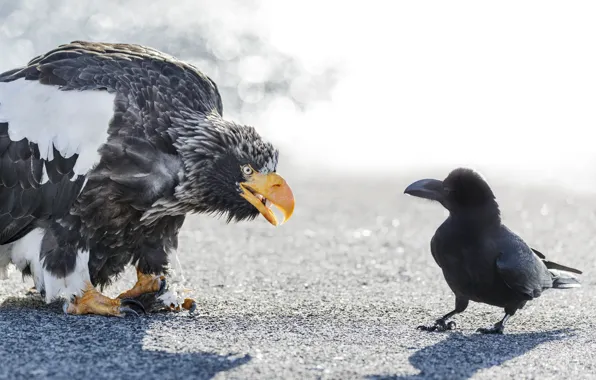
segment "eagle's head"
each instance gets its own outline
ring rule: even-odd
[[[193,207],[194,211],[226,215],[229,221],[251,220],[260,214],[273,225],[280,224],[270,206],[276,206],[284,215],[283,223],[291,217],[294,207],[294,196],[286,181],[276,172],[279,152],[271,143],[264,141],[253,127],[240,125],[224,120],[215,114],[196,119],[186,119],[184,127],[179,129],[176,145],[182,157],[185,171],[183,180],[177,190],[177,198],[182,198]]]

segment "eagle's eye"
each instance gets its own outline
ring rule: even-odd
[[[253,174],[253,169],[249,166],[251,165],[244,165],[240,167],[244,175],[249,175]]]

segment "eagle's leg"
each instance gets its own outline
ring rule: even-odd
[[[164,276],[145,274],[137,267],[137,281],[135,285],[129,290],[123,293],[118,296],[119,299],[128,298],[134,298],[138,297],[143,294],[159,292],[160,293],[165,289],[167,284]]]
[[[81,296],[73,296],[68,304],[65,304],[64,309],[65,313],[78,315],[89,314],[94,314],[98,315],[123,317],[128,313],[138,316],[138,312],[125,305],[131,304],[139,307],[145,313],[144,306],[138,301],[131,299],[112,299],[105,296],[95,289],[91,283],[87,282],[85,290]]]

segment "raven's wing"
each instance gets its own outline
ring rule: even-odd
[[[544,289],[552,287],[552,278],[547,268],[541,260],[523,240],[505,227],[502,226],[501,235],[497,240],[497,248],[500,253],[496,262],[497,271],[500,276],[507,285],[526,299],[532,299],[540,296]]]
[[[533,248],[530,249],[539,257],[539,258],[544,260],[545,259],[546,259],[545,255],[539,251]]]
[[[126,152],[133,152],[136,146],[144,155],[149,148],[166,154],[174,151],[167,130],[173,119],[183,119],[183,112],[187,110],[222,113],[221,99],[215,84],[193,67],[155,50],[134,45],[73,42],[34,58],[27,66],[0,74],[0,245],[19,239],[30,230],[35,219],[59,218],[69,211],[83,187],[87,176],[100,160],[100,149],[106,142],[129,141]],[[126,169],[119,172],[106,174],[112,181],[123,180]],[[112,146],[108,151],[115,154],[126,151]],[[146,183],[152,182],[149,176],[138,176]],[[138,160],[131,159],[125,162],[143,166]],[[147,173],[164,174],[154,167]]]

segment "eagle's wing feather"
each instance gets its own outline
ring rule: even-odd
[[[0,83],[0,116],[3,120],[0,124],[0,244],[6,244],[18,239],[32,229],[32,223],[35,219],[60,218],[66,214],[82,188],[85,179],[84,175],[76,175],[75,170],[84,171],[81,167],[75,168],[79,154],[72,154],[65,158],[55,146],[60,144],[56,138],[50,150],[45,143],[35,143],[40,138],[44,138],[43,133],[32,128],[24,128],[23,133],[30,134],[29,138],[18,133],[12,133],[10,129],[13,124],[10,119],[15,120],[15,127],[27,122],[26,118],[33,115],[29,106],[38,99],[34,97],[27,102],[17,105],[18,111],[12,112],[5,110],[5,103],[15,103],[2,100],[15,93],[4,87],[4,83]],[[44,128],[44,123],[36,123],[39,129]],[[14,100],[19,101],[20,96],[16,95]],[[60,140],[67,143],[74,140]],[[52,126],[48,121],[47,126]]]
[[[151,48],[133,44],[95,43],[79,41],[73,41],[32,59],[26,67],[9,71],[0,75],[0,81],[9,81],[20,78],[35,79],[45,84],[59,85],[65,90],[75,89],[80,90],[98,89],[134,95],[139,102],[139,108],[143,108],[160,99],[153,98],[154,94],[163,97],[179,106],[208,113],[215,109],[222,116],[223,110],[222,100],[216,84],[194,66]],[[156,109],[157,114],[164,110]]]
[[[0,245],[17,239],[30,228],[33,220],[50,217],[56,219],[68,212],[83,187],[90,172],[100,160],[101,147],[110,140],[116,153],[113,158],[136,151],[151,152],[153,158],[159,157],[159,153],[173,153],[167,130],[173,117],[180,118],[180,110],[189,109],[200,112],[222,112],[221,98],[214,82],[193,67],[161,52],[136,45],[72,42],[32,59],[27,66],[0,74]],[[146,199],[141,201],[146,205],[152,192],[162,190],[174,180],[171,169],[162,170],[173,163],[163,156],[153,168],[146,168],[127,181],[127,176],[140,169],[139,162],[123,160],[119,169],[109,173],[101,172],[113,181],[130,186],[144,186]],[[114,144],[132,138],[128,144],[132,149],[118,151]],[[150,145],[142,146],[143,140]]]

